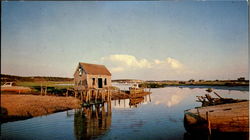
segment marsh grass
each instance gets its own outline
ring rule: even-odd
[[[2,94],[1,97],[1,121],[5,121],[9,119],[10,118],[19,118],[17,117],[23,118],[27,117],[27,118],[44,115],[50,114],[56,112],[67,110],[69,109],[80,108],[80,100],[72,97],[63,97],[47,96],[27,95],[20,95],[14,94],[10,95],[6,94]]]

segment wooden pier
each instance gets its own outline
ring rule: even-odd
[[[103,88],[101,89],[90,89],[76,90],[72,89],[71,92],[73,92],[73,96],[76,98],[80,99],[82,103],[82,106],[89,106],[99,104],[103,104],[105,102],[110,102],[112,98],[112,94],[117,93],[121,92],[120,91],[112,89],[107,88]],[[69,90],[66,92],[66,96],[68,96],[68,92],[71,90]]]
[[[100,104],[102,103],[111,101],[112,99],[116,99],[133,98],[142,97],[147,95],[151,93],[143,90],[141,90],[141,92],[132,93],[128,93],[119,89],[103,88],[99,89],[84,89],[82,90],[68,89],[66,93],[66,96],[69,96],[69,92],[74,93],[70,95],[74,96],[76,98],[80,99],[83,103],[84,107],[85,106],[96,104]]]

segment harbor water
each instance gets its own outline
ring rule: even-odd
[[[61,139],[73,140],[87,139],[122,140],[159,140],[163,139],[170,140],[181,140],[186,139],[186,131],[183,125],[184,110],[196,107],[197,106],[201,106],[201,103],[196,102],[196,96],[203,96],[208,93],[205,88],[189,87],[167,87],[161,88],[151,89],[152,94],[146,96],[138,99],[131,99],[113,100],[111,103],[111,110],[107,111],[107,107],[105,110],[105,105],[96,106],[92,107],[66,111],[29,119],[5,123],[1,124],[1,139],[17,139],[21,140],[34,139],[38,140],[51,139]],[[221,97],[228,97],[238,99],[248,99],[249,95],[249,90],[230,90],[226,88],[214,89]],[[209,93],[213,97],[217,97],[213,93]]]

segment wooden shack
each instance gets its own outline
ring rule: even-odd
[[[111,74],[107,68],[103,65],[95,64],[84,63],[80,62],[78,65],[74,74],[74,86],[75,90],[93,89],[97,89],[106,88],[111,86]]]

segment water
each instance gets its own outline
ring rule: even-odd
[[[112,107],[112,113],[108,108],[106,103],[104,106],[99,106],[92,108],[87,108],[79,110],[71,110],[67,111],[20,121],[5,123],[1,125],[1,139],[65,139],[69,140],[74,139],[103,139],[108,140],[112,139],[127,140],[152,140],[156,139],[159,140],[163,139],[172,140],[180,140],[184,139],[185,130],[183,124],[183,111],[201,105],[199,102],[195,102],[196,96],[200,96],[207,93],[204,88],[189,88],[185,87],[181,88],[177,87],[167,87],[165,88],[151,89],[152,94],[138,100],[130,101],[129,99],[112,101],[111,105]],[[240,99],[248,99],[249,91],[245,91],[221,89],[214,90],[223,97],[230,97]],[[214,94],[210,93],[213,97],[217,97]],[[135,105],[136,101],[141,103]],[[106,111],[101,111],[103,109]]]

